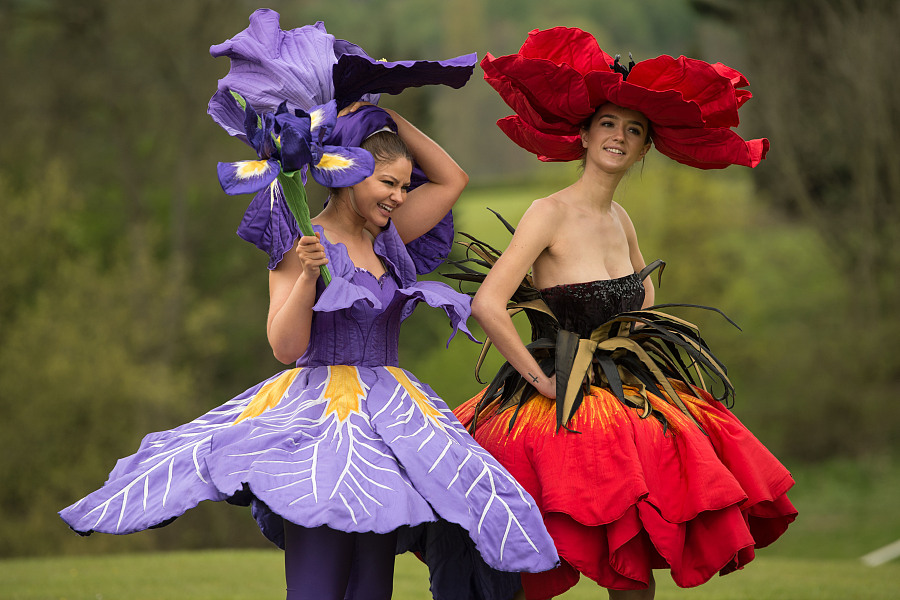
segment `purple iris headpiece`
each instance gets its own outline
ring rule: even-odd
[[[228,134],[244,141],[255,150],[259,159],[219,164],[218,173],[223,188],[228,194],[257,193],[247,212],[262,216],[264,206],[271,214],[269,226],[237,233],[268,251],[276,263],[295,226],[283,221],[280,202],[285,202],[305,235],[312,235],[304,187],[307,171],[319,183],[327,187],[345,187],[358,183],[373,173],[374,161],[369,153],[357,147],[364,138],[393,120],[376,107],[337,118],[338,111],[359,99],[376,104],[381,93],[396,94],[409,87],[438,84],[458,88],[467,83],[478,57],[473,53],[444,61],[377,61],[356,45],[328,34],[322,22],[286,31],[280,29],[278,12],[262,8],[251,15],[249,27],[232,38],[209,49],[213,57],[226,56],[232,61],[228,75],[218,81],[218,89],[209,102],[208,113]],[[281,229],[279,249],[273,249],[263,237],[272,237],[272,229]]]
[[[456,88],[462,87],[471,76],[477,57],[474,53],[443,61],[381,61],[371,58],[358,46],[328,34],[322,22],[286,31],[280,29],[278,13],[269,9],[259,9],[250,16],[250,26],[226,42],[210,47],[213,57],[225,56],[231,59],[230,72],[217,83],[220,92],[236,91],[258,112],[275,112],[284,101],[289,112],[299,108],[308,112],[335,99],[338,111],[355,101],[362,100],[377,104],[381,93],[398,94],[406,88],[440,84]],[[217,96],[212,97],[208,112],[229,134],[241,137],[241,128],[235,126],[235,113],[217,102]]]

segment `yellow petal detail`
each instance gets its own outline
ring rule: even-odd
[[[265,172],[268,168],[268,160],[256,160],[254,161],[243,161],[237,164],[239,165],[235,172],[238,178],[245,179],[257,176]]]
[[[402,369],[398,367],[385,366],[385,369],[389,371],[398,382],[404,389],[425,416],[444,429],[446,429],[440,418],[442,413],[433,405],[426,394],[417,386],[413,383]]]
[[[233,425],[238,423],[247,418],[252,418],[277,405],[283,397],[302,369],[296,368],[287,371],[263,385],[257,393],[252,397],[244,410],[234,422]]]
[[[321,160],[316,166],[317,168],[325,170],[336,170],[348,168],[353,165],[353,160],[337,154],[323,154]]]
[[[329,374],[325,389],[321,398],[328,401],[323,417],[331,413],[335,413],[339,421],[344,422],[351,413],[359,413],[362,401],[366,394],[365,389],[356,367],[345,365],[328,366]]]

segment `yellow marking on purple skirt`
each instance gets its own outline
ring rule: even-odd
[[[250,398],[249,403],[232,425],[236,424],[247,418],[252,418],[277,405],[281,400],[302,369],[296,368],[284,372],[280,375],[264,384],[256,394]]]
[[[406,373],[399,367],[386,366],[385,369],[389,371],[397,381],[404,389],[425,416],[437,424],[442,428],[445,428],[440,419],[441,413],[431,402],[426,394],[410,380]]]
[[[327,383],[321,398],[328,401],[323,416],[324,417],[334,412],[340,422],[344,422],[351,413],[359,413],[362,401],[366,395],[365,387],[360,378],[357,367],[346,365],[327,366],[329,373]]]

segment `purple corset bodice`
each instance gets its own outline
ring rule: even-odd
[[[366,288],[382,305],[378,309],[362,301],[340,311],[314,313],[309,349],[297,362],[297,366],[351,365],[362,366],[398,366],[398,348],[400,327],[403,315],[404,297],[394,299],[399,287],[388,271],[379,279],[364,269],[355,268],[350,280],[352,284]]]
[[[394,227],[392,223],[376,237],[373,248],[387,271],[379,278],[353,264],[343,244],[329,242],[320,226],[315,226],[327,254],[333,280],[326,288],[319,279],[308,351],[295,363],[301,367],[340,365],[367,366],[398,366],[398,348],[400,325],[412,312],[419,301],[443,310],[451,322],[454,335],[458,328],[474,340],[466,325],[470,310],[470,299],[442,283],[416,280],[416,266]]]

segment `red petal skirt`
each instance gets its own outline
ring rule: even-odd
[[[479,416],[474,438],[501,462],[536,500],[559,553],[562,565],[548,572],[521,575],[527,599],[538,600],[557,596],[576,584],[580,572],[609,589],[642,589],[648,586],[652,568],[668,568],[675,583],[682,587],[698,586],[717,573],[728,574],[753,560],[754,550],[770,544],[782,534],[798,513],[785,494],[794,483],[789,472],[730,411],[707,393],[672,382],[686,406],[706,433],[700,430],[683,412],[651,394],[651,404],[668,419],[668,428],[652,416],[641,420],[639,411],[625,406],[606,390],[593,386],[566,429],[555,432],[556,410],[554,401],[538,395],[522,406],[511,431],[509,425],[514,409],[497,413],[494,405]],[[464,425],[470,425],[478,395],[453,411]]]

